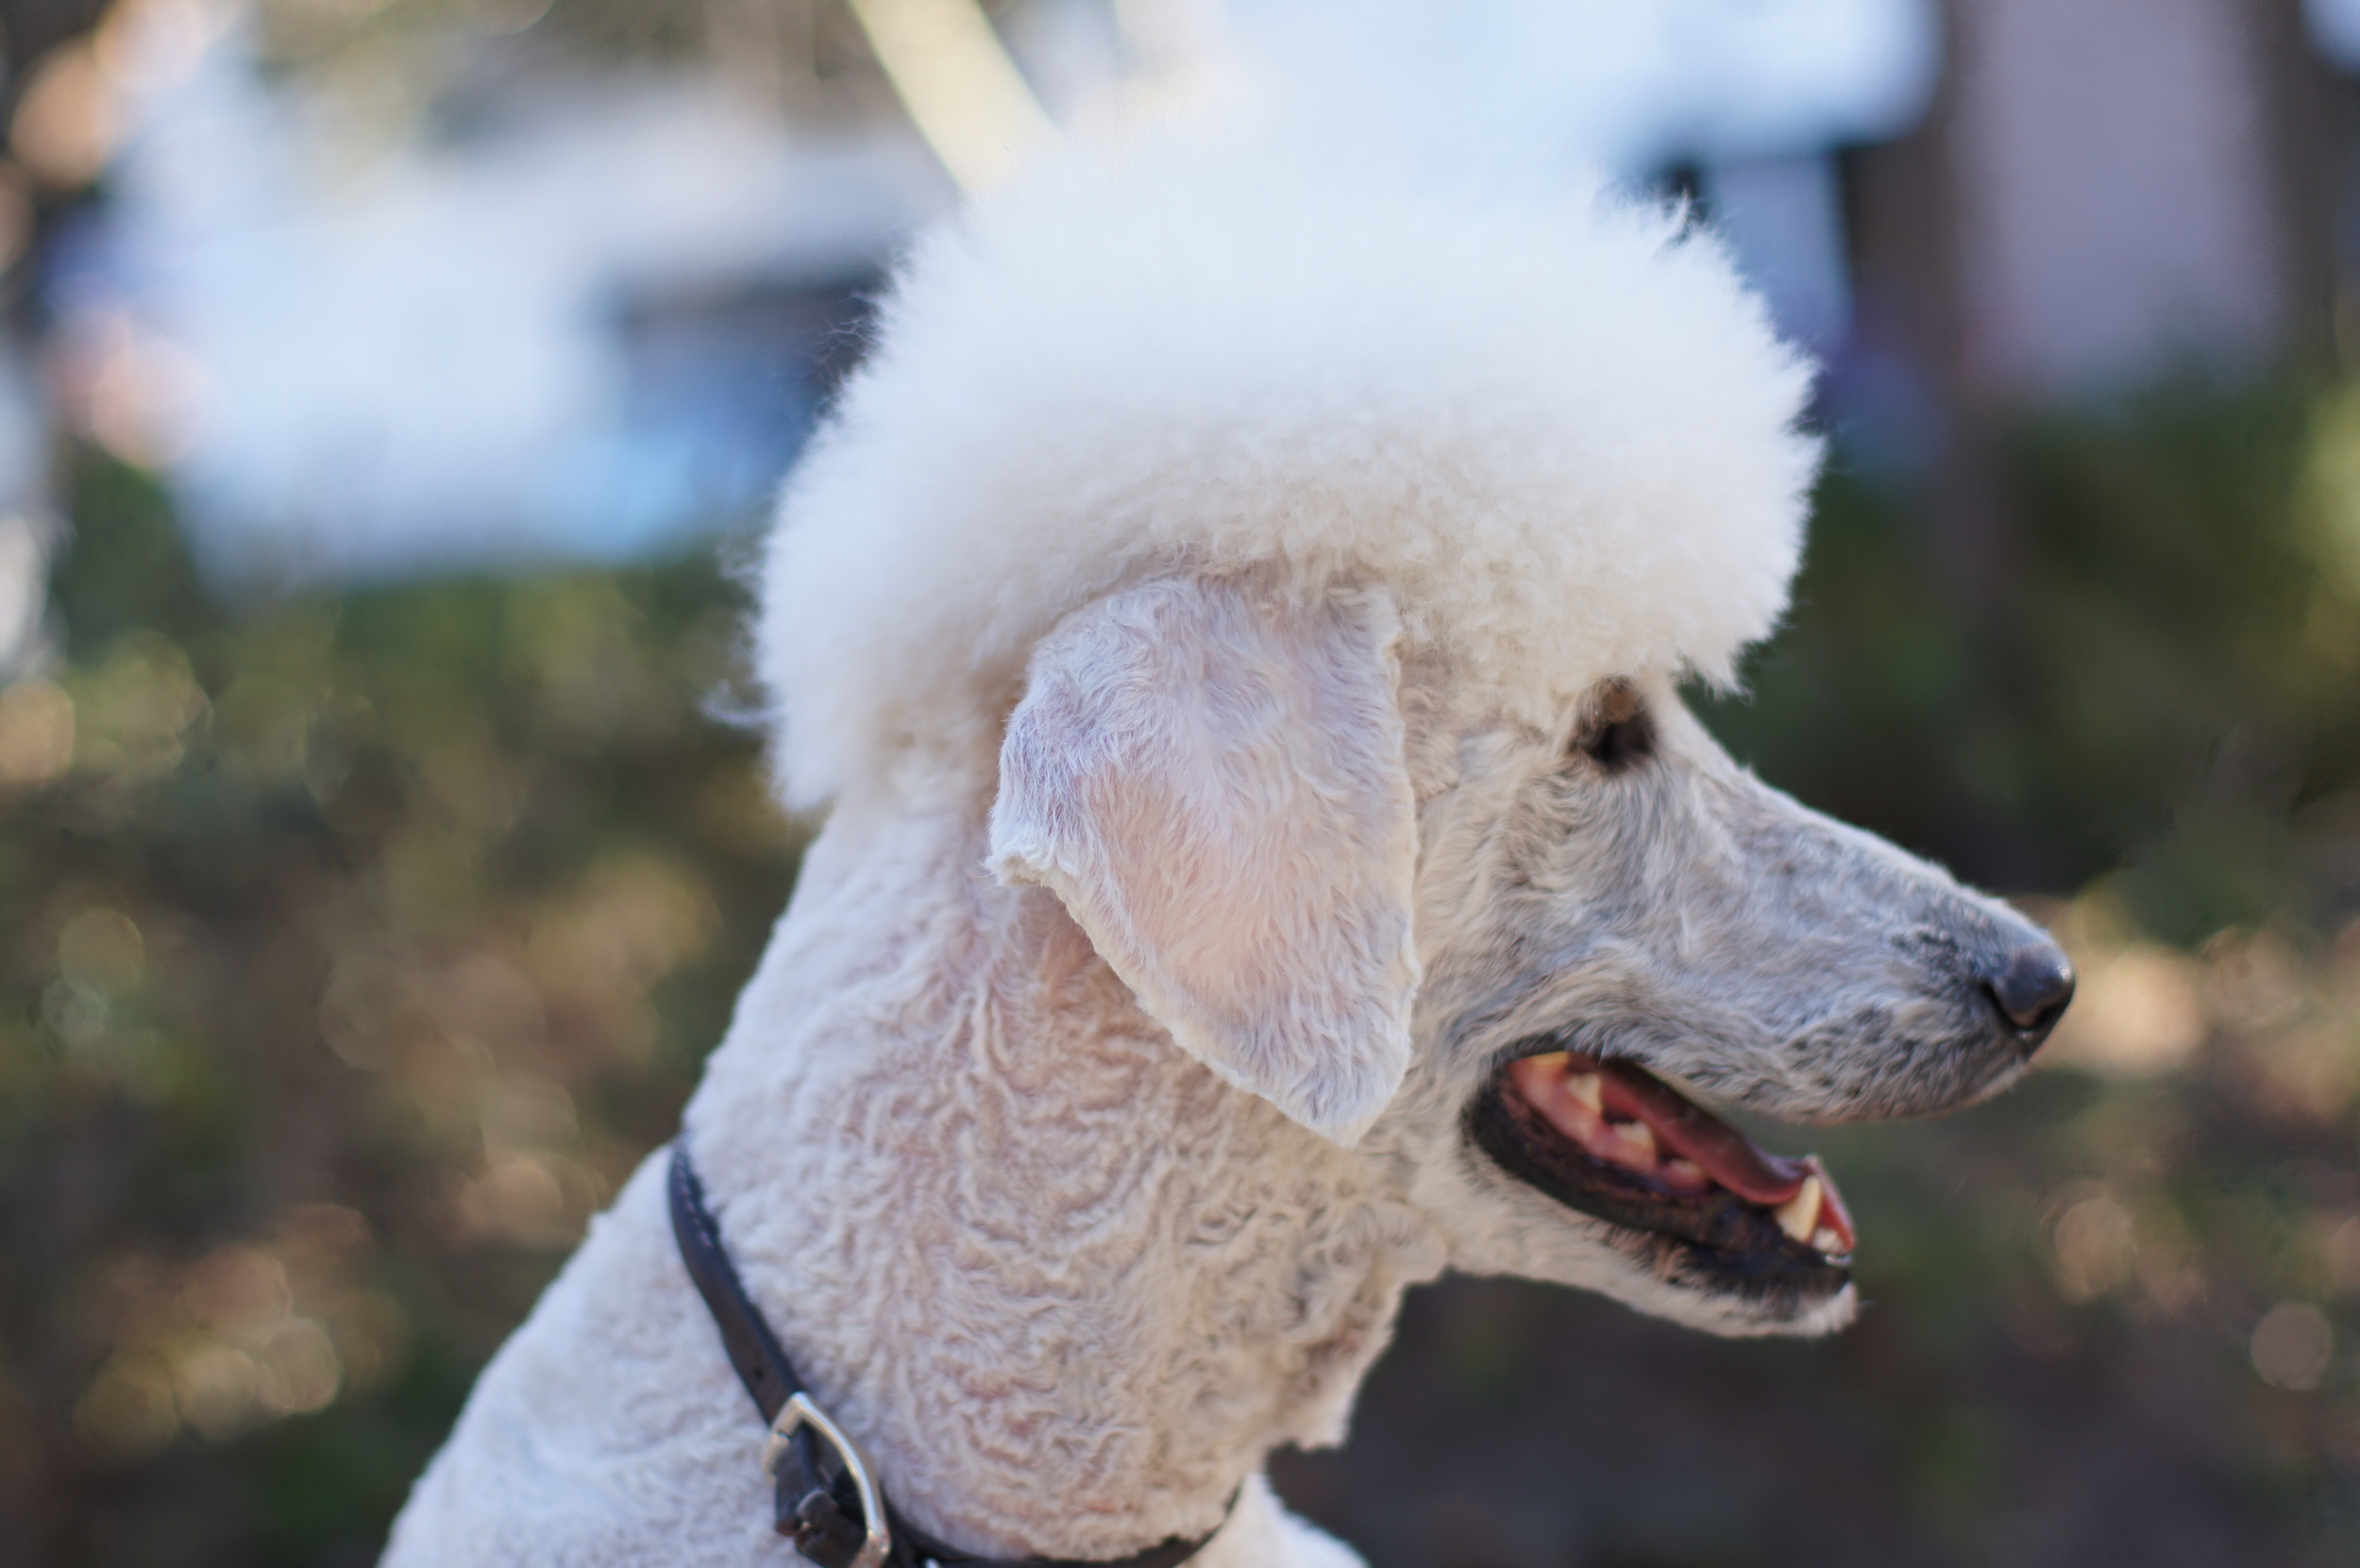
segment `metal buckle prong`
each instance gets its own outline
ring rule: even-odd
[[[798,1391],[786,1401],[772,1423],[762,1457],[763,1471],[773,1479],[794,1433],[806,1424],[834,1449],[854,1484],[863,1517],[864,1543],[848,1568],[881,1568],[891,1547],[882,1498],[864,1456],[854,1443],[804,1392]]]

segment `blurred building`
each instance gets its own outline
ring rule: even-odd
[[[457,36],[457,56],[422,67],[381,46],[353,61],[274,70],[267,17],[209,0],[124,0],[84,48],[111,120],[104,202],[58,238],[47,258],[51,387],[68,419],[118,455],[168,476],[207,562],[220,577],[283,582],[560,558],[644,555],[755,509],[795,452],[867,289],[893,246],[949,187],[888,103],[794,79],[784,39],[741,40],[722,27],[705,49],[619,65],[491,30]],[[86,106],[45,107],[37,82],[17,122],[98,112]]]
[[[2116,394],[2164,373],[2189,370],[2234,379],[2268,367],[2324,322],[2330,278],[2334,166],[2342,157],[2338,92],[2295,5],[2227,0],[1954,0],[1946,35],[1949,60],[1931,115],[1913,135],[1854,160],[1854,244],[1874,296],[1863,303],[1878,347],[1907,351],[1933,375],[1979,401],[2066,400]]]
[[[1514,0],[1445,8],[1406,0],[1000,0],[984,12],[968,0],[580,0],[418,1],[120,0],[77,34],[58,0],[13,0],[7,25],[37,48],[9,66],[9,159],[0,165],[0,240],[13,190],[40,196],[40,309],[18,312],[19,334],[38,334],[46,409],[121,457],[165,475],[219,576],[275,581],[660,550],[757,512],[857,341],[863,303],[913,228],[952,200],[967,151],[1020,146],[1011,116],[1098,123],[1244,72],[1313,107],[1381,157],[1561,177],[1599,164],[1631,184],[1686,191],[1727,235],[1787,330],[1832,365],[1828,406],[1865,463],[1929,472],[1956,458],[1958,424],[1995,408],[2112,396],[2168,370],[2250,377],[2320,335],[2331,292],[2343,93],[2329,60],[2360,63],[2360,0]],[[0,359],[0,502],[38,506],[42,399],[9,399]],[[924,28],[955,27],[977,76],[946,78]]]
[[[1635,185],[1685,186],[1731,242],[1788,331],[1821,355],[1839,350],[1851,329],[1851,286],[1838,149],[1896,137],[1920,120],[1934,92],[1941,64],[1941,15],[1935,0],[1554,0],[1443,8],[1404,0],[1233,0],[1233,30],[1244,50],[1268,56],[1295,90],[1396,157],[1477,170],[1522,162],[1564,174],[1599,165]]]

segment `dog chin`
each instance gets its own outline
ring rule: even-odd
[[[1860,1304],[1856,1285],[1847,1279],[1830,1295],[1816,1298],[1793,1291],[1752,1297],[1717,1288],[1671,1282],[1635,1266],[1623,1255],[1597,1274],[1582,1278],[1577,1284],[1643,1314],[1721,1338],[1817,1338],[1849,1327],[1857,1317]]]

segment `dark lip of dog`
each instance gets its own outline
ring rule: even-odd
[[[1855,1229],[1835,1183],[1815,1158],[1791,1159],[1766,1153],[1725,1121],[1633,1061],[1571,1052],[1543,1037],[1511,1047],[1466,1108],[1465,1134],[1503,1172],[1571,1209],[1608,1223],[1610,1244],[1662,1280],[1740,1302],[1776,1320],[1797,1317],[1836,1298],[1850,1282]]]

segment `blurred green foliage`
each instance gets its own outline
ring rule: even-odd
[[[2234,396],[2164,391],[2123,412],[2029,419],[1995,444],[1979,514],[1938,533],[1944,501],[1843,470],[1825,485],[1789,628],[1756,658],[1751,700],[1708,704],[1714,726],[1768,777],[1810,801],[2005,888],[2067,889],[2113,872],[2143,920],[2178,941],[2196,942],[2224,924],[2288,915],[2322,926],[2360,906],[2360,574],[2329,569],[2343,510],[2360,516],[2360,484],[2329,478],[2345,452],[2360,454],[2360,425],[2319,417],[2314,396],[2280,384]]]
[[[733,596],[709,564],[512,582],[448,582],[296,600],[231,615],[200,594],[160,497],[141,475],[85,455],[73,505],[80,536],[54,588],[72,637],[65,668],[1,699],[0,967],[0,1562],[362,1563],[481,1364],[642,1153],[664,1138],[791,883],[797,840],[768,803],[754,739],[708,718],[700,705],[725,683],[737,632]]]
[[[1420,1293],[1343,1454],[1283,1463],[1290,1496],[1359,1543],[1376,1565],[2338,1562],[2360,1559],[2360,576],[2333,566],[2343,517],[2360,517],[2360,414],[2283,391],[2028,428],[2000,445],[1988,554],[1961,560],[1920,497],[1843,472],[1829,482],[1792,626],[1760,659],[1750,704],[1707,703],[1710,718],[1771,780],[2006,887],[2033,891],[2082,962],[2085,991],[2044,1073],[1998,1104],[1937,1124],[1814,1133],[1863,1222],[1863,1324],[1825,1344],[1719,1343],[1562,1291],[1468,1281]],[[54,587],[71,638],[62,666],[0,695],[0,1565],[362,1564],[485,1359],[636,1160],[664,1138],[791,884],[799,837],[767,802],[756,740],[705,712],[733,677],[740,605],[711,565],[396,586],[227,609],[205,597],[147,479],[86,453],[75,468],[77,541]]]

